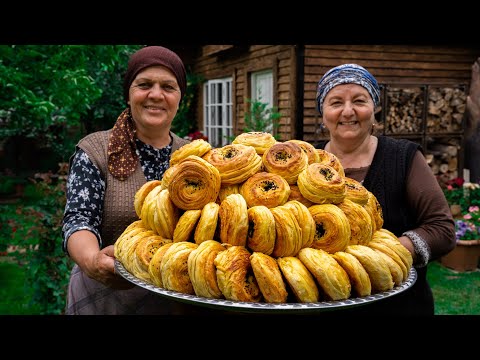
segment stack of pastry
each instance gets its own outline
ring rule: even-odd
[[[411,255],[394,234],[383,228],[382,210],[375,196],[355,180],[345,177],[342,165],[334,155],[298,140],[276,141],[265,133],[245,133],[236,138],[232,143],[221,148],[213,148],[203,140],[187,144],[172,154],[171,166],[162,179],[148,182],[137,191],[133,202],[139,219],[126,228],[115,244],[115,257],[136,277],[161,288],[203,297],[236,301],[281,303],[288,302],[312,302],[347,299],[351,297],[361,297],[391,289],[407,280],[412,263]]]

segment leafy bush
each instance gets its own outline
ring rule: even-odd
[[[246,112],[244,116],[244,125],[243,132],[270,132],[278,141],[279,135],[278,137],[279,120],[283,115],[278,111],[276,107],[267,108],[268,104],[258,100],[246,99],[246,101],[249,105],[250,111]]]

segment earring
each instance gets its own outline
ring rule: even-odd
[[[374,133],[376,124],[373,122],[372,121],[371,134],[373,134]]]

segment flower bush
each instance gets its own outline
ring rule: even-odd
[[[456,236],[456,240],[475,240],[480,239],[480,206],[470,206],[467,213],[463,214],[462,219],[455,220]]]

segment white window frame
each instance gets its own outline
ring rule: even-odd
[[[251,93],[252,101],[258,101],[263,103],[267,103],[266,109],[273,108],[273,69],[264,70],[251,73]],[[273,133],[273,124],[266,127],[265,131]]]
[[[222,147],[230,143],[233,135],[232,116],[233,103],[232,102],[232,76],[227,78],[208,80],[204,85],[204,94],[203,98],[204,110],[204,127],[203,132],[207,137],[210,144],[214,147]]]

